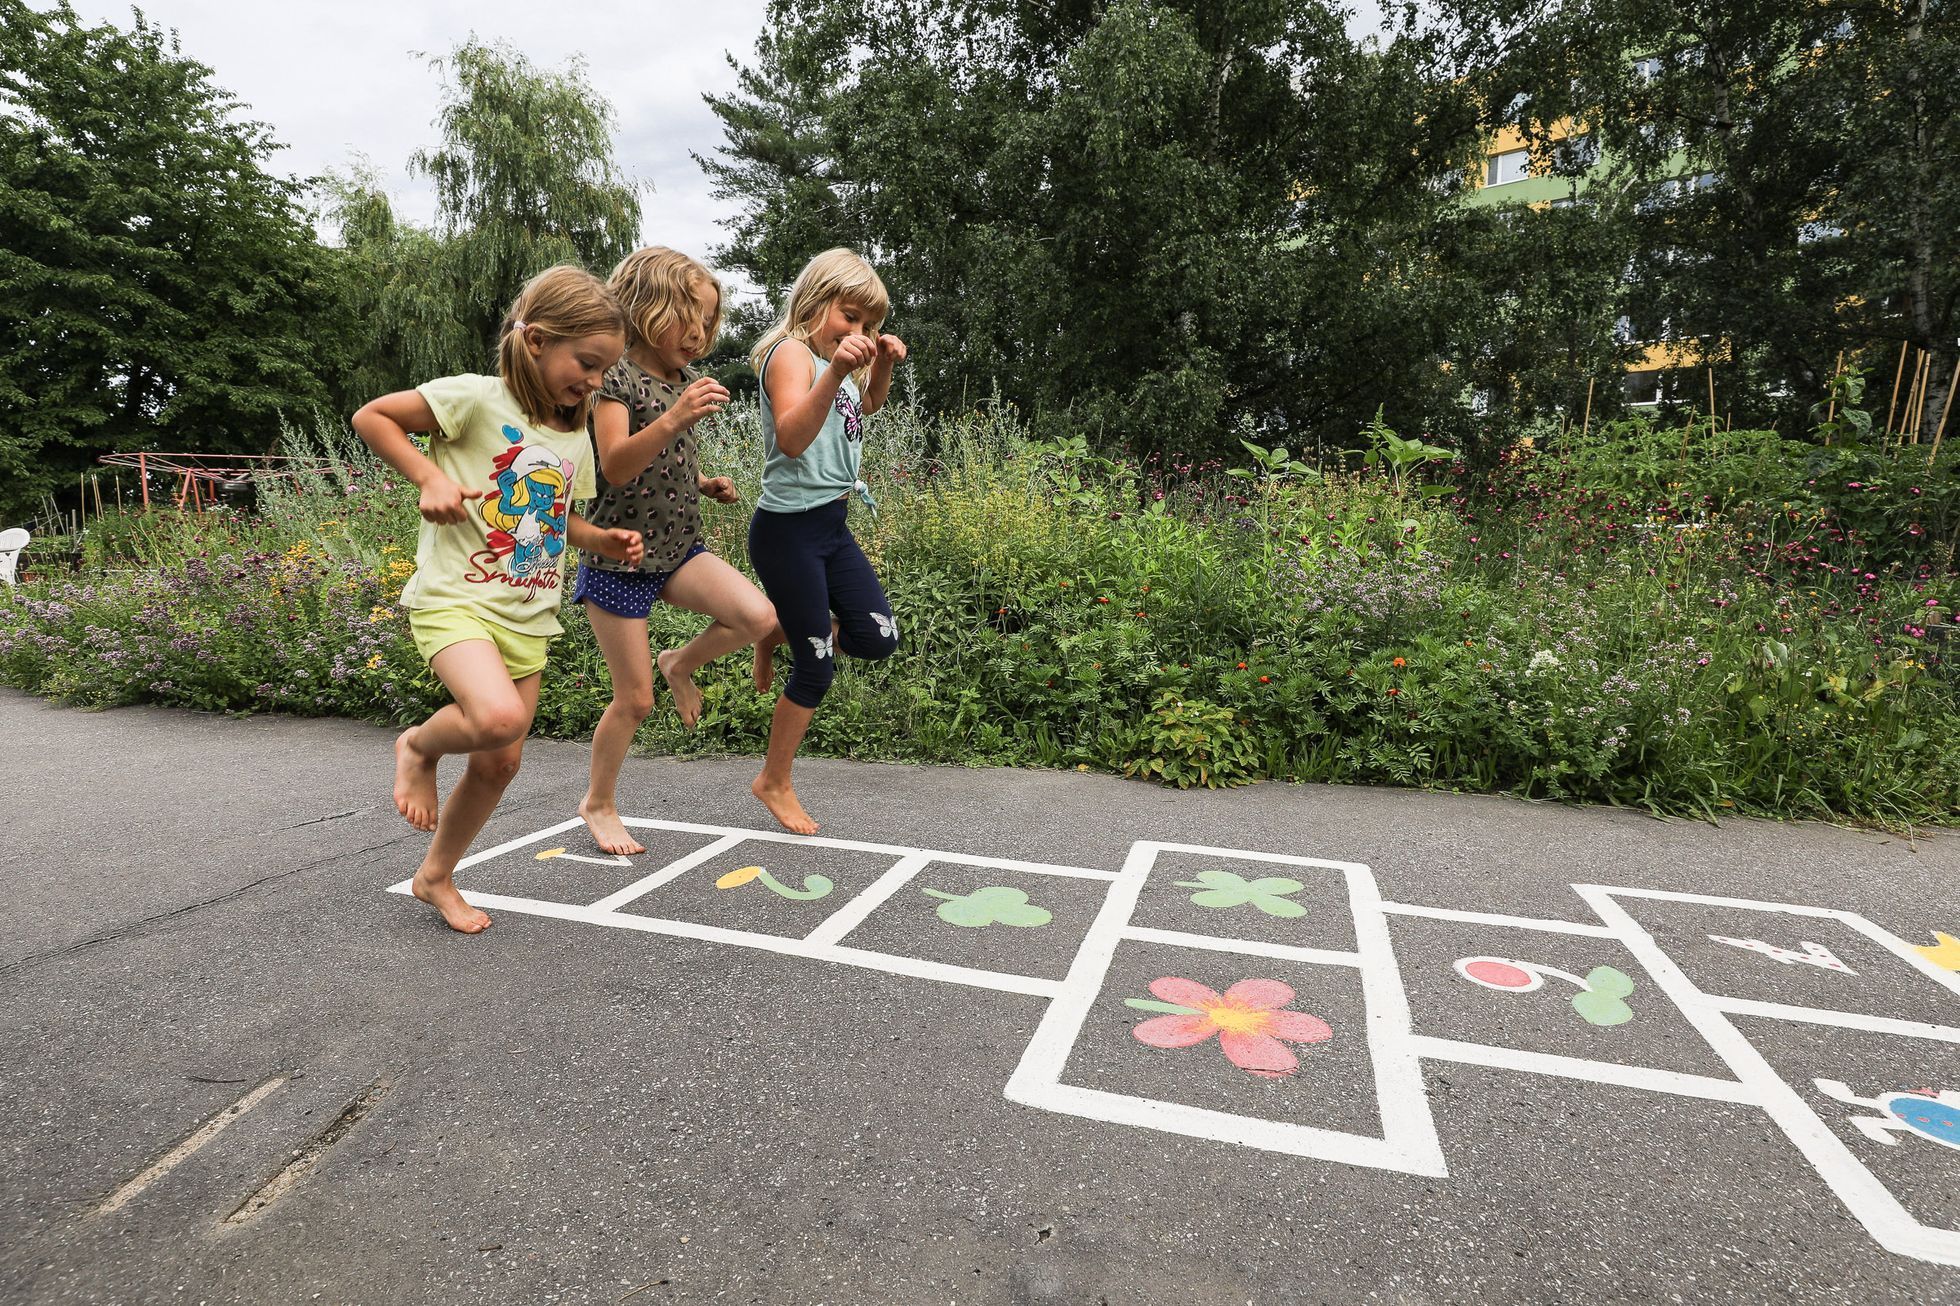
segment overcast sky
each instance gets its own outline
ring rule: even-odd
[[[722,139],[719,124],[700,97],[734,88],[725,53],[748,60],[761,25],[766,0],[542,0],[142,0],[149,21],[178,31],[184,53],[214,69],[213,81],[237,95],[285,148],[272,168],[302,177],[345,168],[361,155],[377,170],[401,217],[426,225],[433,219],[433,197],[424,179],[408,177],[405,164],[413,149],[434,144],[443,82],[425,56],[445,54],[469,35],[510,42],[540,67],[559,67],[576,54],[586,59],[589,79],[617,113],[616,161],[625,175],[652,187],[643,197],[643,239],[707,258],[732,210],[716,201],[690,152],[709,155]],[[86,20],[132,26],[130,0],[73,0],[76,11]],[[1361,0],[1362,17],[1349,25],[1356,32],[1374,30],[1379,10],[1371,0]]]

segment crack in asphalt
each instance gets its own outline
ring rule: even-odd
[[[359,849],[340,852],[261,877],[248,883],[206,898],[126,923],[99,934],[61,947],[0,963],[0,975],[11,975],[37,963],[61,957],[126,938],[150,925],[188,914],[241,897],[257,889],[333,863],[382,851],[413,839],[427,838],[421,833],[413,830],[380,843]]]

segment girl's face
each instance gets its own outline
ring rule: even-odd
[[[684,367],[705,355],[709,347],[708,326],[719,310],[718,295],[710,284],[698,282],[691,286],[692,299],[658,340],[649,341],[647,347],[662,374],[672,376],[679,374]]]
[[[861,335],[875,342],[879,324],[861,307],[840,298],[832,300],[818,320],[809,342],[817,356],[827,359],[835,354],[837,346],[850,335]]]
[[[552,403],[562,407],[575,407],[600,388],[605,371],[624,353],[625,343],[622,333],[606,332],[577,337],[543,339],[535,330],[528,335],[527,346],[537,362]]]

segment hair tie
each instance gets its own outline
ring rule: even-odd
[[[512,322],[512,331],[515,333],[522,333],[528,329],[528,324],[522,320],[514,318]]]

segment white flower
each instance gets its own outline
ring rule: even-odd
[[[1535,651],[1529,662],[1529,669],[1533,672],[1559,668],[1562,664],[1552,651],[1545,649]]]

